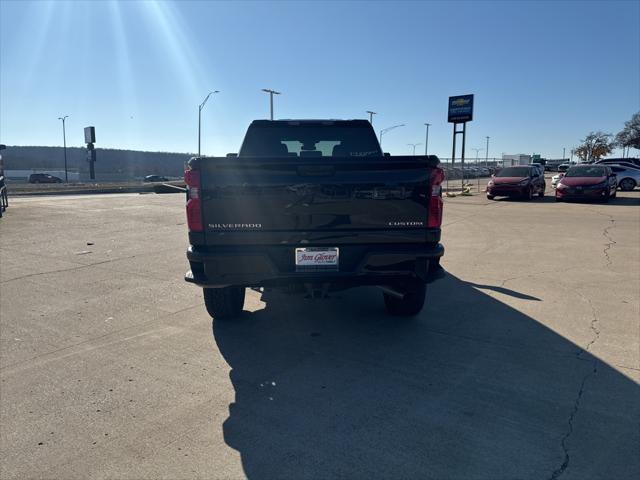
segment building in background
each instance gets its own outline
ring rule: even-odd
[[[511,155],[503,154],[502,157],[503,164],[505,167],[517,165],[529,165],[532,161],[532,156],[527,154],[515,154]]]

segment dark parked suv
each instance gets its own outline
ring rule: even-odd
[[[48,174],[40,173],[35,174],[31,174],[29,178],[29,183],[62,183],[62,179],[58,177]]]
[[[531,200],[535,194],[544,197],[546,185],[544,176],[538,167],[526,165],[528,166],[515,166],[505,168],[492,177],[487,186],[487,198],[491,200],[498,196],[519,197]]]

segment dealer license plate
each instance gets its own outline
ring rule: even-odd
[[[335,247],[309,247],[305,248],[295,248],[295,263],[297,271],[307,271],[338,270],[339,260],[339,248]]]

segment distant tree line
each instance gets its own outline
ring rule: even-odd
[[[96,174],[105,173],[119,174],[131,178],[140,177],[153,174],[178,177],[183,175],[185,163],[194,155],[185,153],[156,152],[110,149],[97,149],[97,160],[95,164]],[[29,170],[33,169],[52,170],[59,170],[64,169],[64,152],[62,147],[24,146],[8,146],[2,153],[5,170]],[[89,164],[86,159],[86,152],[85,148],[67,147],[67,162],[69,170],[76,170],[83,174],[89,172]]]
[[[613,134],[600,131],[595,132],[591,132],[581,141],[581,145],[575,149],[574,153],[583,161],[595,161],[610,154],[616,148],[621,148],[623,151],[623,157],[628,157],[630,148],[640,150],[640,112],[636,112],[629,121],[625,122],[624,128],[614,136]]]

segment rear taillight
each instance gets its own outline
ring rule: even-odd
[[[187,199],[186,208],[188,229],[193,232],[202,232],[203,228],[201,204],[201,192],[200,188],[201,184],[200,179],[200,170],[192,167],[185,171],[184,178],[187,189]]]
[[[437,167],[433,169],[431,176],[431,193],[429,201],[428,218],[427,226],[430,228],[440,228],[442,221],[443,208],[442,191],[442,183],[444,179],[444,169]]]

